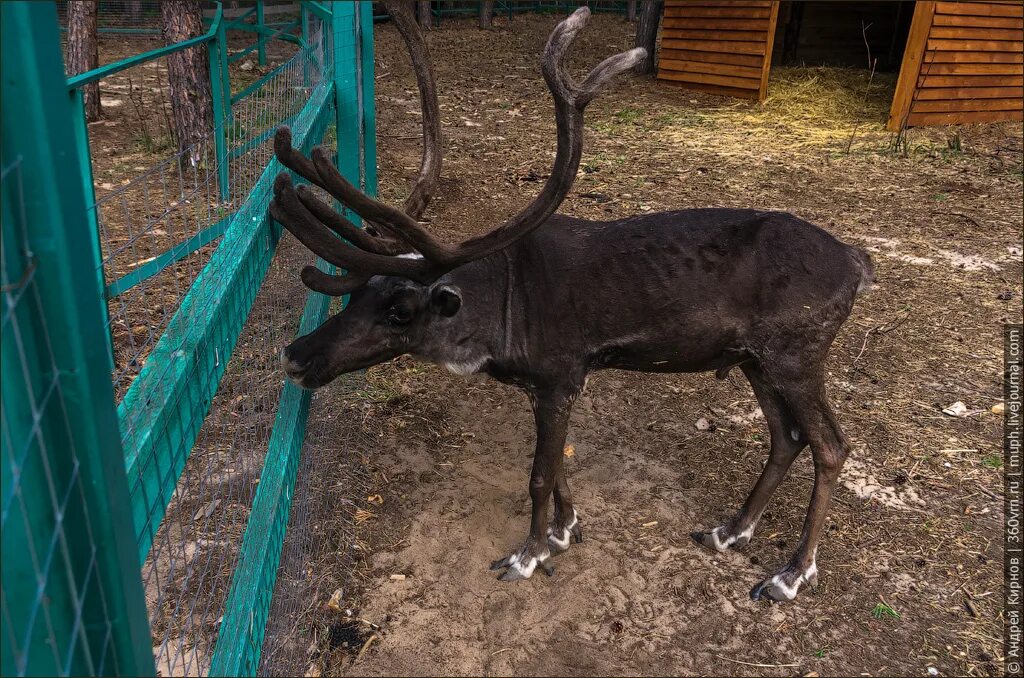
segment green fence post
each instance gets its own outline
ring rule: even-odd
[[[373,37],[373,2],[364,1],[359,4],[359,64],[361,83],[361,101],[363,189],[368,195],[375,196],[377,192],[377,166],[375,106],[374,42]]]
[[[360,130],[360,111],[358,75],[355,67],[345,65],[354,64],[358,56],[356,4],[349,2],[332,2],[332,35],[333,41],[334,89],[336,110],[337,167],[345,177],[359,177],[360,171],[359,145],[341,141],[358,139]],[[358,219],[355,214],[346,209],[349,218]],[[369,67],[372,71],[372,60]]]
[[[0,672],[4,675],[155,674],[152,645],[134,543],[129,494],[110,378],[112,365],[106,337],[105,312],[98,294],[81,294],[96,287],[95,236],[88,214],[71,101],[66,89],[55,3],[1,2],[0,7],[0,54],[4,70],[0,86],[2,194],[4,307],[2,341],[3,464],[0,468],[3,489],[2,546],[3,631],[0,635]],[[33,560],[41,548],[44,559]]]
[[[259,29],[258,38],[258,64],[263,67],[266,63],[265,37],[262,30],[265,26],[264,15],[265,4],[264,0],[257,0],[256,5],[256,22]]]
[[[217,166],[218,187],[221,201],[227,201],[230,197],[228,141],[230,121],[230,90],[227,61],[226,32],[222,21],[216,32],[215,38],[208,46],[208,53],[210,68],[210,77],[214,123],[213,128],[215,155]],[[227,83],[227,94],[225,97],[225,83]]]
[[[78,172],[81,178],[87,209],[86,215],[92,237],[92,259],[95,263],[98,295],[101,300],[107,325],[109,326],[109,311],[106,301],[106,284],[102,264],[103,258],[97,212],[95,202],[94,183],[83,92],[80,87],[70,91],[71,105],[78,162]],[[104,332],[105,336],[112,363],[113,359],[113,340],[110,332]]]

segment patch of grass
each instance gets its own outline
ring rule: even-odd
[[[148,154],[154,154],[169,150],[173,147],[173,139],[165,135],[154,136],[149,133],[148,129],[143,128],[143,131],[133,139],[133,143],[141,150]]]
[[[877,619],[889,618],[894,619],[900,619],[900,614],[891,606],[883,602],[879,602],[871,611],[871,616]]]
[[[987,456],[982,459],[982,464],[987,467],[993,469],[999,469],[1003,466],[1003,461],[1001,457],[993,455],[991,456]]]
[[[614,113],[614,117],[619,121],[625,123],[635,123],[641,116],[640,110],[633,108],[625,108]]]
[[[826,648],[820,648],[813,653],[813,656],[820,659],[825,657],[826,653]]]
[[[710,129],[716,127],[716,122],[713,117],[693,111],[682,111],[674,113],[668,113],[657,116],[653,122],[660,128],[672,127],[685,128],[706,128]]]

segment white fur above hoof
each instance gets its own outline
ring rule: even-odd
[[[706,532],[702,532],[696,531],[691,533],[691,538],[700,545],[721,552],[723,552],[731,548],[738,548],[748,544],[755,528],[752,525],[745,530],[737,534],[728,534],[727,529],[723,526],[717,527],[710,531]]]
[[[550,561],[550,551],[546,546],[538,552],[528,544],[519,551],[503,559],[493,561],[489,568],[493,571],[505,569],[497,579],[507,582],[530,578],[538,566],[549,576],[553,575],[554,568]]]
[[[547,542],[550,549],[557,553],[567,550],[572,540],[574,540],[578,543],[582,543],[582,533],[576,511],[573,508],[573,516],[569,523],[560,530],[554,526],[550,526],[547,531]]]
[[[777,602],[793,600],[804,585],[816,586],[818,580],[817,565],[813,562],[806,570],[802,571],[792,566],[788,566],[778,573],[758,584],[750,592],[751,599],[755,601],[765,598]]]

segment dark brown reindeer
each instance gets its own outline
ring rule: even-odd
[[[432,69],[423,39],[403,2],[387,5],[411,53],[422,99],[425,143],[421,170],[402,211],[367,197],[339,174],[322,147],[306,158],[292,148],[289,130],[281,129],[275,140],[276,157],[287,167],[336,198],[369,224],[362,231],[283,173],[277,178],[270,214],[320,257],[348,272],[337,277],[308,266],[300,274],[306,286],[329,295],[352,295],[344,310],[281,352],[287,376],[304,388],[319,388],[339,375],[408,354],[439,363],[460,374],[483,373],[527,391],[536,419],[536,448],[529,485],[533,515],[525,545],[490,566],[506,581],[529,578],[537,566],[552,574],[551,555],[583,539],[563,471],[563,451],[571,407],[591,371],[608,368],[667,373],[713,371],[722,379],[735,366],[744,372],[765,415],[772,439],[769,461],[741,510],[721,527],[692,534],[697,543],[719,551],[747,544],[769,499],[799,452],[810,444],[815,468],[814,488],[800,541],[787,564],[751,590],[752,598],[793,599],[802,585],[817,581],[815,555],[827,508],[849,446],[825,398],[823,363],[840,326],[849,315],[857,292],[872,281],[869,257],[791,214],[750,209],[692,209],[600,222],[553,214],[572,186],[581,158],[584,108],[613,77],[630,69],[644,54],[638,49],[607,58],[579,84],[566,73],[564,61],[571,43],[590,17],[581,7],[553,30],[542,57],[542,73],[556,103],[557,152],[547,184],[527,207],[490,232],[452,246],[438,241],[418,221],[432,194],[440,171],[438,107]],[[553,494],[554,516],[549,526],[547,506]]]

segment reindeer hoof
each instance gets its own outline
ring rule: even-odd
[[[753,525],[740,533],[731,533],[729,526],[721,526],[706,532],[697,531],[691,532],[691,537],[697,544],[716,551],[722,552],[732,548],[739,548],[748,544],[753,532]]]
[[[576,544],[582,543],[583,539],[580,523],[575,509],[573,509],[573,516],[569,523],[560,529],[554,525],[550,526],[547,531],[547,542],[551,552],[558,553],[568,550],[571,538]]]
[[[756,585],[750,592],[751,599],[755,601],[765,598],[771,601],[779,602],[793,600],[802,586],[806,584],[816,588],[818,579],[816,566],[814,562],[804,571],[790,564],[778,573]]]
[[[497,560],[492,562],[489,569],[493,571],[505,569],[503,573],[498,576],[498,580],[507,582],[530,578],[538,565],[546,575],[550,576],[554,575],[554,567],[550,560],[550,550],[545,546],[538,550],[530,541],[522,549],[506,558]]]

